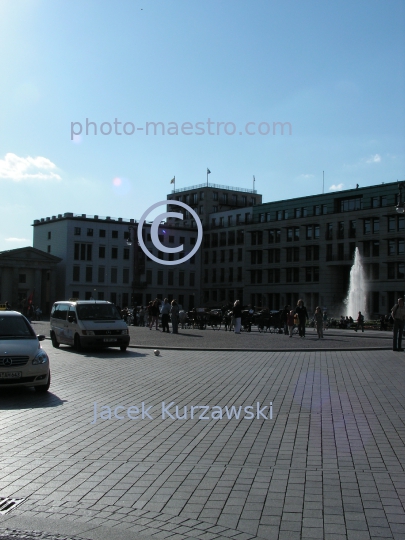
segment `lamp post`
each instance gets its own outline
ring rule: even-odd
[[[137,276],[139,280],[138,267],[138,253],[137,230],[137,226],[129,225],[128,228],[128,232],[127,245],[130,246],[134,243],[133,256],[133,277],[131,285],[132,285],[131,290],[132,290],[131,295],[131,305],[135,305],[135,287]],[[133,230],[134,234],[134,239],[132,242],[131,236]]]
[[[402,182],[398,182],[398,187],[399,191],[398,196],[396,208],[396,212],[400,214],[401,214],[405,213],[405,203],[403,198],[402,191],[405,187],[405,181],[400,181]]]

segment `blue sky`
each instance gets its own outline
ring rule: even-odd
[[[91,0],[3,0],[0,6],[1,99],[0,104],[0,250],[32,245],[32,220],[65,212],[139,218],[145,209],[171,191],[170,179],[175,175],[177,188],[206,182],[206,167],[211,168],[210,182],[240,187],[251,187],[253,174],[264,201],[321,193],[323,169],[325,173],[325,190],[371,185],[405,179],[405,2],[397,1],[357,0],[353,3],[340,0],[318,1],[224,0],[122,0],[115,2]],[[178,123],[179,135],[145,133],[146,122]],[[114,120],[135,124],[134,135],[114,134]],[[273,136],[273,122],[290,122],[293,131],[278,132]],[[71,121],[83,124],[82,135],[71,140]],[[97,124],[98,134],[85,134],[86,118]],[[113,131],[109,136],[100,134],[100,125],[109,121]],[[181,125],[189,121],[193,126],[188,136],[181,133]],[[204,123],[205,134],[196,134],[196,122]],[[214,122],[211,135],[207,134],[207,120]],[[227,123],[228,136],[221,124],[217,135],[217,122]],[[250,121],[249,130],[257,133],[248,136],[244,128]]]

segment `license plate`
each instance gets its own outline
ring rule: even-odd
[[[17,379],[22,377],[22,372],[0,372],[0,379]]]
[[[106,342],[115,342],[116,340],[116,338],[104,338],[103,341]]]

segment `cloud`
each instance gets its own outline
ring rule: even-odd
[[[381,156],[379,154],[375,154],[375,155],[370,157],[370,158],[366,160],[366,163],[377,163],[381,162]]]
[[[16,182],[27,180],[51,180],[60,181],[61,179],[60,175],[53,171],[57,169],[55,164],[45,157],[40,156],[33,158],[29,156],[24,158],[12,153],[6,153],[4,160],[0,160],[0,178],[10,179]]]
[[[296,178],[300,180],[311,179],[315,177],[313,174],[301,174]]]
[[[336,185],[334,184],[330,186],[329,191],[339,191],[343,189],[344,185],[345,184],[341,183]]]
[[[9,242],[13,242],[17,243],[21,242],[29,242],[29,240],[24,238],[20,238],[10,237],[11,238],[6,238],[5,241]]]

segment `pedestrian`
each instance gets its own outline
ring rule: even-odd
[[[169,326],[169,315],[171,308],[171,306],[167,298],[165,298],[164,301],[161,311],[162,319],[162,330],[164,333],[167,329],[167,333],[170,333]]]
[[[289,334],[288,324],[287,319],[290,313],[291,307],[287,305],[286,305],[282,311],[281,314],[281,322],[283,326],[285,336]]]
[[[323,314],[323,331],[325,331],[327,326],[328,319],[326,310]]]
[[[5,302],[5,310],[12,310],[11,306],[7,300]]]
[[[305,328],[306,320],[309,318],[307,310],[302,299],[299,299],[297,303],[297,308],[296,306],[295,312],[298,316],[299,321],[298,324],[299,334],[301,338],[305,338]]]
[[[180,312],[179,307],[176,300],[172,300],[171,305],[170,311],[172,326],[172,333],[174,334],[178,334],[179,310]]]
[[[159,331],[158,325],[159,323],[159,301],[160,300],[156,299],[152,302],[150,313],[151,311],[150,330],[151,330],[153,325],[155,324],[156,326],[156,330]]]
[[[142,306],[140,306],[139,315],[139,325],[140,327],[144,327],[145,325],[145,308]]]
[[[234,326],[234,330],[235,334],[240,334],[241,332],[241,323],[242,309],[239,300],[236,300],[232,309],[233,315],[235,321]]]
[[[360,310],[358,313],[357,322],[357,326],[355,330],[357,332],[358,329],[361,328],[363,333],[364,331],[364,317],[361,312]]]
[[[393,342],[393,351],[403,351],[402,344],[402,338],[405,322],[405,314],[404,299],[400,297],[397,302],[393,307],[391,311],[392,317],[394,321]]]
[[[315,312],[314,316],[316,328],[318,336],[318,339],[323,339],[323,314],[321,309],[320,306],[317,306]]]
[[[286,322],[289,334],[289,337],[292,338],[293,336],[293,331],[295,326],[294,321],[294,312],[295,311],[291,310],[290,311],[287,315]]]

